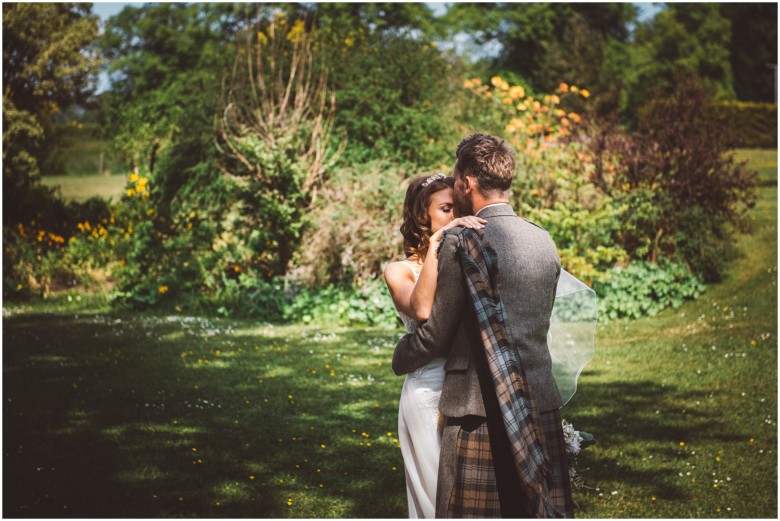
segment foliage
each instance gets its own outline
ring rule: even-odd
[[[48,208],[48,219],[42,222],[34,220],[25,223],[19,222],[14,226],[4,226],[3,233],[4,262],[3,271],[3,297],[13,299],[27,299],[36,294],[47,297],[52,291],[75,286],[90,287],[100,286],[105,280],[105,271],[109,258],[104,225],[108,226],[109,210],[105,202],[97,198],[93,198],[83,203],[72,203],[65,204],[60,201]],[[73,222],[78,222],[78,232],[69,226]]]
[[[721,12],[719,4],[703,4],[671,4],[649,23],[637,29],[634,53],[634,69],[627,87],[627,108],[633,121],[635,117],[635,111],[656,97],[670,97],[675,90],[678,77],[694,75],[701,78],[716,100],[734,100],[733,75],[729,59],[729,47],[731,39],[731,23]]]
[[[348,141],[341,164],[347,165],[384,159],[427,168],[449,159],[451,152],[448,148],[447,105],[458,92],[450,75],[450,67],[441,52],[431,43],[395,35],[377,35],[352,31],[329,36],[331,39],[342,38],[329,47],[323,57],[332,69],[337,98],[336,126],[343,131]]]
[[[118,14],[110,18],[100,41],[101,50],[110,61],[111,88],[104,96],[108,107],[103,124],[123,160],[135,167],[145,166],[152,174],[156,174],[155,161],[171,147],[186,146],[187,142],[204,134],[210,137],[213,130],[212,114],[217,106],[222,70],[229,65],[228,57],[229,42],[224,35],[235,33],[237,8],[229,4],[173,4],[163,3],[126,7]],[[189,160],[188,168],[204,158],[203,150]],[[166,172],[161,175],[180,176],[182,172]]]
[[[727,224],[746,231],[745,213],[755,203],[755,174],[748,171],[743,163],[737,163],[728,148],[732,142],[725,125],[712,101],[712,95],[702,84],[691,78],[679,78],[674,97],[667,99],[654,99],[640,111],[640,134],[620,135],[609,128],[590,143],[596,167],[591,176],[595,185],[614,200],[621,211],[622,228],[615,236],[616,241],[631,257],[657,261],[663,258],[686,264],[707,282],[718,280],[722,275],[729,242]]]
[[[698,298],[705,288],[704,284],[683,265],[670,263],[663,265],[634,260],[628,267],[613,269],[606,280],[595,283],[593,287],[599,297],[599,311],[600,317],[611,320],[619,318],[638,318],[644,316],[654,316],[663,309],[680,307],[685,300]]]
[[[314,204],[321,180],[340,152],[344,144],[334,151],[329,146],[335,111],[335,92],[328,86],[326,70],[319,69],[312,33],[303,20],[288,21],[284,14],[278,13],[265,25],[260,23],[246,31],[245,43],[239,48],[220,120],[218,144],[225,158],[221,168],[237,185],[237,195],[240,201],[239,218],[234,221],[234,228],[254,256],[250,262],[275,275],[285,273],[302,232],[304,212]]]
[[[308,216],[310,224],[302,237],[300,250],[295,259],[295,267],[289,274],[296,280],[309,285],[323,287],[331,284],[353,286],[375,278],[382,273],[385,263],[403,257],[402,240],[399,232],[402,216],[403,200],[407,184],[406,179],[410,172],[385,162],[376,162],[370,164],[338,168],[324,184],[319,194],[319,203]]]
[[[330,285],[324,288],[313,290],[304,287],[298,289],[284,310],[285,319],[294,322],[303,323],[377,326],[388,327],[399,322],[397,313],[383,281],[375,279],[364,284],[359,282],[354,288],[340,288]]]
[[[526,80],[525,85],[541,92],[550,92],[561,81],[572,84],[590,86],[595,94],[594,105],[597,110],[606,110],[615,102],[610,100],[616,97],[630,67],[613,67],[624,53],[630,37],[629,25],[636,20],[637,10],[633,4],[604,3],[600,4],[536,3],[528,4],[498,3],[493,4],[455,3],[445,17],[452,29],[451,36],[458,31],[467,31],[481,43],[496,42],[500,44],[500,51],[490,70],[505,70],[517,73]]]
[[[778,64],[778,51],[776,43],[778,38],[778,8],[776,3],[719,3],[721,15],[730,21],[731,29],[729,51],[729,58],[733,76],[734,89],[737,99],[744,101],[774,103],[776,94],[773,82],[773,69],[769,66]]]
[[[19,3],[3,5],[3,220],[4,224],[27,223],[33,219],[41,219],[52,197],[48,191],[40,186],[40,175],[55,145],[52,129],[52,117],[73,104],[81,102],[95,89],[94,77],[99,63],[98,57],[90,45],[97,35],[97,18],[92,15],[90,4],[60,3]]]
[[[715,109],[720,111],[734,139],[734,145],[743,148],[777,148],[778,138],[777,130],[778,126],[777,105],[772,103],[741,102],[723,102],[716,105]]]

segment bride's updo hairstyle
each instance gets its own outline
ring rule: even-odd
[[[441,190],[454,187],[455,178],[441,174],[416,178],[411,181],[406,193],[403,209],[404,221],[400,228],[404,241],[404,250],[408,258],[416,254],[420,259],[425,258],[428,250],[430,238],[432,234],[431,227],[431,221],[428,211],[432,195]]]

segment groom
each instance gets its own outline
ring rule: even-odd
[[[491,245],[498,263],[487,278],[505,307],[500,331],[505,331],[505,346],[522,367],[516,389],[525,394],[528,416],[520,419],[524,432],[513,432],[512,421],[503,423],[502,381],[491,379],[491,371],[486,364],[483,343],[494,340],[492,333],[485,333],[485,320],[478,321],[472,303],[476,293],[469,285],[462,266],[463,241],[456,228],[442,240],[438,255],[439,272],[434,304],[429,319],[399,341],[393,356],[393,370],[399,375],[413,371],[434,358],[446,357],[445,378],[438,408],[446,421],[443,429],[435,517],[573,517],[570,481],[559,409],[563,404],[552,374],[547,335],[561,266],[554,242],[545,230],[517,216],[509,204],[510,189],[515,170],[514,152],[506,142],[494,136],[476,134],[462,140],[456,151],[454,198],[459,215],[476,215],[487,220],[481,244]],[[532,459],[535,454],[539,472],[531,472],[539,487],[524,487],[530,479],[522,464]]]

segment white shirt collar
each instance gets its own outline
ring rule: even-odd
[[[484,209],[496,206],[503,205],[510,205],[507,203],[502,202],[500,203],[495,203],[487,205],[480,209],[475,215],[478,216]]]

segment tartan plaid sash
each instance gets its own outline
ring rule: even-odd
[[[528,383],[516,349],[511,346],[506,334],[506,313],[497,291],[496,278],[498,271],[496,251],[481,239],[481,233],[467,228],[456,230],[462,268],[475,314],[481,345],[475,346],[475,357],[488,418],[488,426],[502,507],[502,514],[519,517],[517,503],[521,498],[524,514],[539,518],[562,517],[550,495],[547,478],[550,473],[550,466],[542,447],[542,431],[539,413],[534,404]],[[513,489],[502,494],[501,480]],[[506,458],[497,457],[496,452],[503,448]],[[501,472],[499,463],[506,463],[505,472]],[[519,492],[514,486],[519,484]]]

